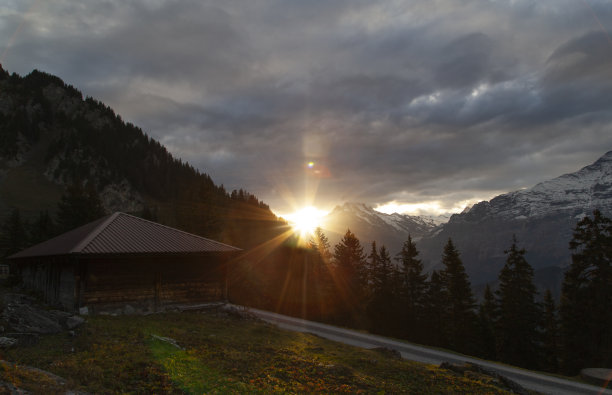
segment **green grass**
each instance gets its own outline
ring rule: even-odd
[[[64,333],[45,337],[35,346],[15,348],[3,351],[2,359],[47,370],[66,379],[68,388],[97,393],[275,393],[447,393],[492,394],[504,392],[480,380],[460,377],[434,366],[389,358],[375,351],[361,349],[329,341],[312,335],[281,330],[267,324],[211,314],[191,313],[176,313],[145,316],[93,316],[71,337]],[[175,339],[183,349],[153,338],[153,334]],[[16,373],[2,373],[0,380],[13,382]],[[37,385],[36,378],[31,378],[27,385],[31,388]],[[19,378],[20,385],[24,385],[24,378]]]

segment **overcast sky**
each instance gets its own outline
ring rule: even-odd
[[[205,172],[229,190],[242,187],[257,195],[277,212],[286,213],[314,198],[314,204],[326,210],[345,201],[365,202],[376,207],[392,201],[402,204],[436,203],[446,210],[581,169],[612,148],[612,3],[607,0],[501,0],[497,1],[417,0],[372,1],[348,0],[233,0],[117,1],[5,0],[0,3],[0,61],[6,70],[24,75],[35,69],[55,74],[87,95],[97,98],[165,145],[170,151]]]

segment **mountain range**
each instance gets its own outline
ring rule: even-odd
[[[606,216],[612,215],[612,150],[593,163],[575,172],[542,182],[532,187],[500,195],[490,200],[478,203],[461,213],[451,216],[450,221],[422,240],[420,245],[424,261],[429,268],[436,267],[443,245],[450,236],[461,252],[468,272],[473,282],[489,281],[496,276],[505,261],[504,250],[510,247],[513,235],[517,237],[520,246],[526,249],[526,258],[536,271],[536,276],[539,272],[560,273],[570,264],[571,256],[569,249],[569,242],[577,222],[597,208]]]
[[[329,230],[332,235],[338,233],[338,227],[349,228],[362,240],[362,244],[376,240],[379,245],[385,244],[392,254],[396,254],[409,234],[415,239],[426,269],[430,271],[439,267],[444,244],[451,238],[458,249],[473,284],[494,282],[506,258],[504,251],[510,247],[513,235],[517,237],[519,246],[526,249],[526,259],[535,269],[535,279],[541,288],[550,288],[558,295],[563,272],[571,260],[569,242],[577,222],[598,208],[605,216],[612,217],[612,150],[593,163],[575,172],[542,182],[532,187],[500,195],[488,201],[480,202],[458,214],[453,214],[447,223],[437,224],[430,219],[398,214],[382,214],[364,204],[348,203],[336,207],[329,215],[329,222],[336,224]],[[331,240],[339,239],[336,235]]]
[[[409,233],[414,240],[419,240],[424,236],[428,234],[440,224],[431,218],[394,213],[387,214],[374,210],[371,206],[361,203],[348,202],[337,206],[323,219],[323,226],[332,246],[336,244],[349,229],[358,236],[365,250],[369,253],[369,243],[376,240],[379,247],[384,244],[389,251],[393,255],[401,249]]]

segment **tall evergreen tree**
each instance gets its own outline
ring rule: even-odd
[[[479,323],[479,337],[480,341],[479,354],[482,358],[490,360],[497,360],[495,330],[497,318],[497,304],[493,293],[488,283],[485,288],[483,302],[480,304],[478,313]]]
[[[391,260],[385,246],[381,246],[379,252],[375,254],[376,243],[372,244],[373,251],[370,255],[371,259],[377,265],[373,268],[371,280],[371,294],[368,300],[367,307],[367,312],[371,330],[376,333],[389,334],[393,332],[397,321],[394,313],[393,277]]]
[[[424,312],[426,292],[427,290],[427,276],[424,272],[423,264],[417,257],[419,253],[410,235],[409,235],[397,257],[401,265],[402,273],[402,279],[400,297],[403,307],[403,319],[402,325],[404,329],[404,334],[408,339],[415,340],[421,340],[423,337],[422,329],[424,326],[422,320]]]
[[[2,237],[1,241],[2,257],[9,256],[20,251],[28,246],[28,236],[26,231],[26,227],[20,213],[19,209],[14,208],[6,219],[2,227]]]
[[[328,239],[321,228],[317,227],[315,230],[309,243],[309,249],[314,257],[312,264],[313,278],[312,282],[318,290],[318,294],[321,299],[332,299],[333,287],[331,263],[332,254],[329,250],[330,246]]]
[[[445,343],[444,337],[445,319],[445,310],[447,307],[447,295],[443,285],[442,279],[438,271],[433,270],[428,285],[425,302],[424,326],[427,330],[425,338],[426,343],[436,346],[443,346]]]
[[[362,281],[365,285],[365,289],[367,289],[367,294],[372,295],[376,290],[378,285],[374,284],[376,273],[380,267],[380,258],[375,240],[371,244],[371,248],[370,253],[367,258],[365,268],[364,268]]]
[[[147,205],[144,206],[144,207],[138,215],[140,217],[146,220],[148,220],[154,222],[158,222],[157,210],[157,206],[152,208]]]
[[[602,215],[600,211],[595,210],[592,218],[586,217],[577,223],[569,248],[572,252],[572,262],[565,274],[563,285],[560,309],[563,346],[563,370],[569,374],[575,374],[580,368],[598,366],[612,366],[612,285],[612,221]]]
[[[558,362],[559,344],[558,340],[559,332],[559,326],[557,314],[557,309],[551,293],[549,289],[547,289],[545,294],[543,303],[542,330],[542,362],[541,364],[543,369],[550,372],[556,372],[559,368]]]
[[[100,198],[91,183],[85,187],[80,183],[75,183],[68,187],[65,193],[58,204],[57,221],[61,231],[65,232],[100,218],[105,214]]]
[[[465,353],[471,353],[476,351],[476,317],[475,308],[476,304],[465,268],[460,258],[459,253],[452,242],[450,238],[444,248],[442,259],[443,269],[440,273],[440,276],[447,303],[444,314],[443,332],[445,336],[445,345],[455,350]]]
[[[357,237],[348,229],[341,240],[334,248],[333,260],[334,264],[334,276],[341,305],[338,319],[341,324],[362,326],[363,308],[364,297],[363,286],[361,281],[365,258],[361,244]]]
[[[330,251],[330,244],[328,239],[321,228],[317,227],[314,232],[312,237],[309,243],[311,249],[317,252],[321,258],[326,264],[330,264],[331,262],[332,255]]]
[[[48,240],[56,235],[56,227],[54,222],[48,211],[46,210],[40,212],[38,218],[32,223],[31,228],[30,234],[31,244],[36,244]]]
[[[533,281],[533,270],[524,257],[526,250],[518,248],[516,237],[513,238],[512,244],[509,250],[505,251],[507,255],[507,260],[499,275],[499,288],[497,292],[499,309],[499,318],[497,322],[497,353],[500,360],[507,363],[533,369],[538,366],[538,323],[540,312],[536,300],[537,291]]]

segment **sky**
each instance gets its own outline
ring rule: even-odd
[[[130,121],[227,189],[245,188],[282,215],[308,204],[327,210],[348,200],[414,213],[433,214],[460,210],[466,205],[586,167],[612,148],[612,2],[605,0],[478,0],[392,0],[388,1],[336,0],[153,0],[149,1],[79,0],[0,1],[0,62],[5,70],[25,75],[35,69],[57,75],[67,83],[112,107],[125,121]]]

